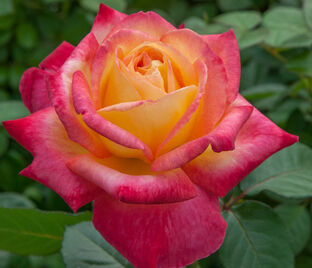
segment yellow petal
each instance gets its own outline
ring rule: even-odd
[[[192,85],[181,89],[165,96],[155,101],[146,101],[139,105],[125,111],[120,111],[116,109],[108,111],[104,109],[98,111],[98,113],[106,119],[133,134],[150,147],[150,148],[154,153],[158,146],[169,133],[183,115],[189,106],[193,101],[198,90],[196,86]],[[136,150],[131,149],[125,150],[123,155],[122,145],[118,147],[119,156],[128,157]],[[183,139],[187,137],[179,137],[178,142],[183,144]],[[110,143],[109,150],[112,150]]]

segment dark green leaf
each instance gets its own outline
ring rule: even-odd
[[[290,70],[304,75],[311,76],[312,78],[312,52],[307,52],[300,55],[298,55],[287,63],[286,67]]]
[[[25,67],[21,65],[17,64],[13,64],[15,65],[10,66],[9,73],[9,84],[12,89],[16,91],[18,91],[19,85],[20,80],[22,75],[25,70]],[[22,57],[25,57],[25,53],[22,52]]]
[[[82,9],[76,8],[65,21],[62,30],[62,39],[63,39],[70,43],[74,45],[77,45],[84,36],[89,32],[91,28],[91,24],[88,20],[85,12]]]
[[[91,213],[76,214],[76,215],[57,212],[47,212],[34,209],[10,208],[0,208],[0,234],[1,238],[0,243],[0,249],[1,249],[22,255],[43,255],[50,254],[59,250],[61,246],[65,226],[75,224],[82,221],[86,221],[91,219]]]
[[[279,215],[290,234],[290,239],[288,242],[293,250],[295,254],[300,253],[307,243],[311,233],[311,219],[308,211],[305,207],[301,206],[289,205],[280,205],[273,210]]]
[[[29,113],[27,109],[24,105],[22,101],[19,101],[12,100],[8,101],[1,101],[0,104],[0,122],[4,121],[11,120],[27,116]]]
[[[217,6],[212,3],[202,3],[200,4],[192,4],[191,6],[191,10],[188,10],[188,16],[196,16],[202,18],[208,19],[209,22],[211,17],[212,18],[216,16],[218,12]]]
[[[5,85],[7,81],[8,77],[8,70],[6,66],[0,66],[0,85]]]
[[[230,11],[244,9],[252,7],[254,0],[239,0],[241,1],[233,0],[218,0],[218,4],[222,11]]]
[[[12,32],[7,30],[5,31],[1,31],[0,34],[0,46],[4,46],[5,45],[10,41],[12,36]]]
[[[33,48],[36,44],[38,40],[38,34],[36,28],[35,29],[33,25],[24,22],[18,25],[16,31],[16,36],[18,44],[22,47],[28,49]]]
[[[241,189],[247,192],[247,195],[253,196],[265,190],[273,192],[281,196],[291,198],[307,198],[312,197],[312,167],[311,163],[312,155],[312,150],[308,147],[302,144],[298,143],[280,151],[269,158],[257,168],[246,178],[241,183]]]
[[[79,0],[80,5],[84,8],[91,11],[96,13],[98,12],[100,3],[102,3],[108,6],[121,12],[123,12],[125,9],[127,4],[125,0],[90,0]]]
[[[277,214],[269,207],[265,204],[253,201],[247,201],[235,207],[230,211],[225,211],[223,215],[228,224],[226,236],[220,251],[220,258],[225,268],[236,268],[240,267],[257,268],[290,268],[294,267],[294,257],[289,244],[289,236],[287,231]]]
[[[7,208],[34,208],[36,207],[34,203],[23,195],[17,193],[11,192],[2,192],[4,193],[0,193],[0,207]]]
[[[242,91],[242,95],[249,101],[253,102],[254,105],[259,109],[269,109],[275,106],[277,103],[285,93],[286,89],[285,85],[281,84],[275,84],[271,83],[269,84],[260,84],[247,89]]]
[[[15,18],[17,18],[13,15],[7,15],[5,16],[1,16],[0,19],[0,29],[2,30],[6,30],[12,27],[15,21]]]
[[[9,141],[8,136],[4,129],[0,127],[0,158],[7,150],[9,145]]]
[[[83,268],[95,267],[100,268],[115,268],[128,267],[130,266],[126,259],[125,259],[96,231],[91,222],[85,222],[73,226],[67,227],[64,235],[64,239],[62,249],[62,253],[64,261],[68,268],[74,268],[78,267]]]
[[[295,267],[298,268],[311,268],[312,266],[312,258],[311,256],[301,255],[297,258],[296,259],[296,263]]]

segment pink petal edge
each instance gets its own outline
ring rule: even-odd
[[[240,130],[251,114],[253,109],[252,105],[238,106],[232,105],[222,119],[215,129],[206,135],[191,141],[165,154],[158,157],[152,164],[152,170],[157,171],[164,171],[183,166],[204,152],[210,144],[213,151],[217,152],[234,150],[236,137]]]
[[[183,168],[193,181],[198,185],[206,190],[223,197],[244,178],[267,158],[276,152],[298,141],[298,137],[287,133],[272,122],[256,109],[254,109],[251,115],[238,134],[235,143],[235,149],[232,151],[216,153],[208,150],[191,162],[186,164]],[[235,101],[235,105],[250,105],[244,98],[239,95]]]
[[[182,201],[196,197],[197,192],[193,184],[185,173],[180,169],[172,170],[168,172],[146,175],[131,175],[123,173],[108,167],[97,161],[89,155],[83,155],[72,158],[67,162],[67,166],[76,174],[98,186],[116,199],[128,203],[141,203],[146,204],[169,203]]]
[[[123,203],[114,199],[108,195],[104,195],[94,201],[94,213],[93,222],[95,227],[112,246],[113,246],[133,264],[136,268],[156,268],[181,267],[192,263],[196,260],[206,257],[216,251],[221,245],[225,236],[226,224],[220,213],[218,198],[214,195],[210,194],[198,189],[198,194],[195,198],[185,201],[171,204],[149,205],[139,205]]]
[[[121,21],[127,17],[127,15],[119,12],[101,3],[99,9],[98,13],[93,24],[92,30],[91,30],[93,34],[94,34],[99,44],[101,44],[115,25],[119,24]]]
[[[35,112],[48,107],[52,105],[49,98],[45,80],[50,74],[45,71],[35,67],[31,67],[24,72],[19,84],[19,88],[22,99],[25,105],[31,113]]]
[[[93,200],[103,191],[100,188],[76,175],[69,170],[65,164],[67,160],[81,153],[87,153],[84,149],[75,143],[68,139],[65,129],[58,118],[53,108],[49,107],[32,114],[30,116],[20,119],[3,122],[3,125],[11,136],[24,147],[31,152],[34,157],[33,163],[19,174],[33,179],[43,184],[58,193],[74,211]]]
[[[60,45],[39,64],[39,67],[44,70],[46,70],[52,72],[57,72],[71,54],[75,48],[74,46],[69,43],[65,41],[63,41]]]

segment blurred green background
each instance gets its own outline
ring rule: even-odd
[[[76,45],[90,30],[100,2],[104,3],[118,10],[128,14],[142,10],[153,10],[178,27],[181,23],[201,34],[211,34],[224,32],[233,27],[239,43],[241,53],[242,71],[240,92],[259,109],[276,123],[289,132],[300,136],[300,141],[312,148],[312,1],[288,0],[221,0],[215,1],[201,0],[33,0],[0,0],[0,122],[26,116],[28,113],[21,101],[18,86],[22,74],[29,66],[37,66],[39,62],[64,40]],[[20,203],[30,202],[32,206],[40,209],[70,211],[67,205],[52,191],[38,183],[18,175],[19,171],[26,167],[31,162],[32,156],[11,139],[0,123],[0,194],[9,194],[5,197],[20,198]],[[0,267],[64,267],[59,254],[46,257],[23,257],[0,250]],[[309,250],[305,250],[296,257],[296,268],[312,267],[311,246]],[[202,262],[202,267],[222,267],[216,255]],[[1,197],[0,206],[4,206],[4,196]],[[86,207],[82,210],[87,210],[91,207]]]

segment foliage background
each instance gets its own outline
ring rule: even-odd
[[[312,1],[286,0],[156,0],[0,0],[0,122],[26,116],[28,112],[21,102],[18,87],[21,75],[29,66],[37,66],[39,62],[64,40],[75,45],[89,32],[100,2],[107,4],[118,10],[129,14],[141,10],[154,10],[178,27],[181,23],[201,34],[221,33],[233,27],[238,40],[241,52],[242,72],[240,92],[259,109],[275,122],[287,131],[300,136],[300,140],[304,145],[278,155],[265,166],[252,174],[223,201],[228,209],[234,204],[233,209],[224,211],[232,236],[228,234],[224,245],[218,253],[193,265],[193,267],[286,267],[307,268],[312,266],[311,211],[312,185],[311,153],[312,137]],[[23,221],[28,221],[29,214],[24,214],[25,210],[13,210],[11,221],[17,220],[16,229],[4,233],[9,208],[19,207],[28,208],[35,208],[46,211],[56,210],[70,212],[69,208],[52,190],[17,174],[32,161],[31,155],[10,138],[0,123],[0,250],[0,267],[15,267],[48,268],[65,267],[60,252],[61,242],[48,250],[33,249],[40,241],[23,244],[29,238],[21,237],[22,230],[33,227],[23,227]],[[52,216],[56,222],[63,222],[58,234],[63,238],[64,226],[85,220],[90,220],[90,215],[86,212],[74,219],[66,219],[61,215]],[[51,225],[44,214],[35,214],[31,217],[44,227]],[[281,181],[267,186],[263,183],[264,177],[273,175]],[[279,231],[281,224],[291,233],[284,239]],[[281,259],[277,265],[271,259],[263,266],[263,256],[269,257]],[[232,222],[235,218],[240,221],[242,231]],[[291,253],[282,247],[285,243],[294,249]],[[63,251],[64,262],[68,263],[68,255]],[[298,172],[289,173],[290,167],[295,167]],[[91,210],[91,206],[85,206],[82,211]],[[265,243],[264,250],[257,243]],[[294,155],[297,160],[290,159],[290,154]],[[69,243],[67,239],[63,244],[63,248]],[[82,267],[89,267],[86,261]],[[249,200],[256,200],[262,203],[257,203]],[[100,267],[109,267],[102,263]],[[9,223],[10,229],[15,224]],[[250,191],[251,186],[257,190]],[[276,214],[281,221],[277,222]],[[260,180],[261,188],[257,188]]]

